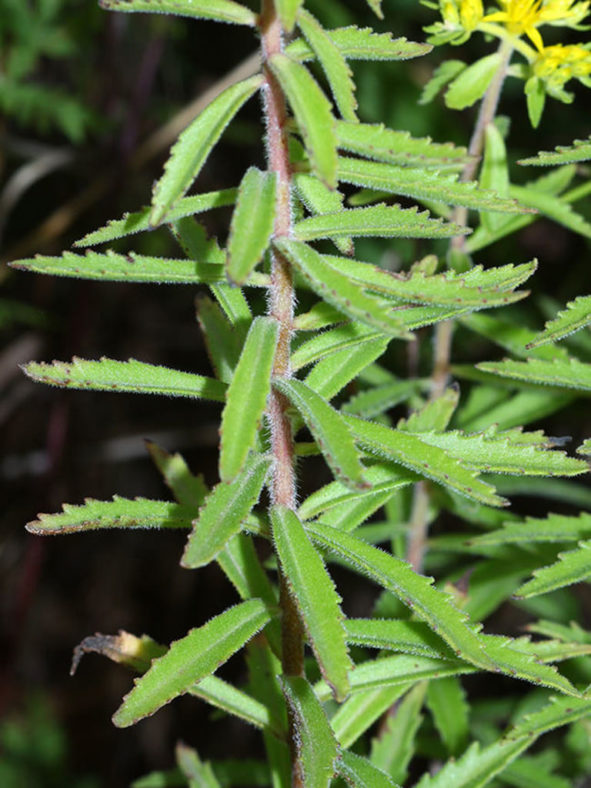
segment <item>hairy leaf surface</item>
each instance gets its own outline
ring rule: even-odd
[[[129,12],[147,12],[177,15],[254,26],[256,22],[256,16],[251,10],[232,0],[99,0],[99,5],[106,10]]]
[[[396,788],[396,785],[390,777],[366,758],[348,751],[343,751],[337,764],[338,773],[354,788]]]
[[[579,296],[574,301],[567,303],[566,308],[558,313],[555,318],[547,322],[544,329],[527,347],[532,348],[551,342],[556,342],[585,327],[591,324],[591,296]]]
[[[518,164],[524,165],[549,166],[566,164],[590,160],[591,158],[591,139],[586,140],[575,140],[571,146],[557,146],[554,151],[544,151],[539,153],[535,156],[518,161]]]
[[[560,359],[548,360],[531,358],[526,361],[505,360],[498,362],[484,362],[477,365],[477,369],[497,375],[533,384],[542,384],[576,389],[582,391],[591,391],[591,365],[579,361],[573,358],[566,360]]]
[[[393,39],[391,33],[376,33],[370,28],[359,28],[355,26],[337,28],[326,31],[344,57],[348,59],[359,60],[404,60],[424,55],[432,48],[428,44],[411,42],[404,38]],[[286,47],[286,53],[294,59],[304,61],[314,59],[314,53],[306,40],[302,38],[298,38]]]
[[[514,594],[520,598],[528,598],[549,592],[587,579],[591,574],[591,539],[579,543],[578,548],[567,552],[560,553],[557,561],[553,564],[534,571],[534,578],[523,585]]]

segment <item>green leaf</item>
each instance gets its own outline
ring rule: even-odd
[[[566,309],[559,312],[554,319],[547,322],[544,330],[531,342],[527,346],[528,349],[552,342],[558,341],[583,328],[591,324],[591,296],[579,296],[573,301],[567,303]]]
[[[383,0],[366,0],[367,4],[380,19],[383,19],[383,12],[381,6]]]
[[[549,385],[576,389],[582,391],[591,391],[591,364],[585,364],[573,358],[566,360],[561,359],[547,360],[532,358],[525,361],[504,360],[499,362],[485,362],[478,364],[476,368],[486,372],[531,384]]]
[[[435,681],[431,681],[428,685],[426,702],[433,716],[433,720],[448,753],[452,756],[457,756],[464,750],[469,734],[469,707],[466,699],[466,695],[459,680],[455,677],[448,677]]]
[[[368,294],[347,276],[332,265],[327,257],[320,254],[310,246],[301,242],[281,239],[274,243],[285,256],[302,274],[312,289],[330,304],[354,320],[358,320],[365,324],[378,329],[392,336],[406,335],[406,331],[397,318],[393,316],[392,306],[384,300]],[[356,327],[351,333],[363,332],[363,327]],[[371,339],[376,339],[380,335],[372,332]],[[370,337],[365,331],[365,336],[368,341]]]
[[[293,30],[299,10],[302,4],[303,0],[276,0],[275,4],[283,27],[287,32],[291,32]]]
[[[388,338],[378,338],[349,349],[338,351],[318,361],[305,379],[306,384],[324,398],[330,400],[354,379],[363,370],[383,354],[388,346]]]
[[[456,147],[451,143],[435,143],[429,137],[421,138],[412,138],[408,132],[389,129],[381,124],[350,123],[345,121],[337,121],[336,128],[338,147],[365,157],[392,164],[414,166],[446,168],[462,168],[466,162],[466,148]]]
[[[563,359],[567,361],[569,357],[567,351],[563,348],[549,344],[545,346],[527,350],[527,346],[536,336],[535,332],[523,326],[505,319],[501,319],[482,314],[472,314],[462,319],[462,323],[483,336],[521,358],[537,358],[546,360]]]
[[[422,386],[421,382],[416,380],[393,381],[384,385],[362,391],[354,396],[342,406],[342,412],[358,416],[365,419],[370,419],[409,399],[414,394],[418,392]]]
[[[427,683],[420,683],[409,691],[397,705],[394,713],[389,715],[386,722],[378,737],[372,739],[371,754],[370,758],[373,765],[384,771],[397,783],[403,784],[408,776],[408,765],[414,754],[417,745],[416,734],[422,722],[421,710],[427,687]],[[428,683],[428,687],[437,686],[442,682],[454,681],[453,677]]]
[[[339,50],[347,59],[370,60],[404,60],[424,55],[431,51],[432,47],[427,44],[411,42],[404,38],[393,39],[390,33],[378,33],[370,28],[359,28],[355,26],[350,26],[326,31]],[[313,59],[314,54],[309,44],[302,38],[298,38],[287,46],[286,53],[294,59],[302,61]]]
[[[545,151],[537,154],[537,156],[519,160],[518,164],[524,165],[547,166],[551,166],[586,161],[591,159],[591,138],[587,140],[575,140],[571,146],[557,146],[555,150],[550,152]]]
[[[534,578],[523,585],[514,594],[520,598],[528,598],[549,592],[587,579],[591,574],[591,540],[580,542],[577,549],[566,552],[560,553],[557,561],[553,564],[534,571]]]
[[[13,268],[46,274],[92,280],[150,283],[189,284],[211,284],[225,281],[224,267],[219,264],[189,260],[152,257],[132,253],[126,254],[117,254],[111,251],[104,253],[90,251],[83,255],[67,252],[58,257],[38,256],[30,259],[25,259],[12,264]]]
[[[334,132],[334,120],[331,110],[330,103],[306,67],[284,55],[278,54],[272,56],[269,62],[272,69],[286,95],[303,138],[313,171],[330,188],[336,187],[336,166],[337,162],[336,143]]]
[[[340,759],[337,764],[338,773],[354,788],[396,788],[396,785],[386,773],[372,764],[368,759],[348,751],[341,752]]]
[[[265,455],[253,454],[236,477],[230,482],[221,481],[207,497],[194,524],[194,528],[188,539],[180,565],[188,568],[194,568],[205,565],[212,561],[235,534],[239,532],[243,523],[258,500],[270,465],[270,459]]]
[[[216,778],[209,762],[202,762],[198,755],[197,751],[181,742],[176,745],[175,752],[176,760],[180,771],[184,775],[188,782],[188,788],[221,788],[220,784]]]
[[[153,662],[146,674],[136,681],[135,685],[113,717],[114,724],[118,727],[127,727],[152,714],[174,698],[188,691],[193,684],[209,675],[225,662],[268,622],[269,614],[263,602],[256,599],[238,604],[212,619],[200,628],[193,629],[182,639],[172,643],[166,654]]]
[[[244,284],[255,267],[261,260],[270,240],[274,228],[276,192],[276,174],[271,172],[263,172],[252,166],[246,172],[240,186],[231,224],[228,242],[228,276],[235,284]]]
[[[397,619],[346,619],[347,642],[366,647],[440,659],[449,659],[455,656],[449,646],[424,623],[420,621]]]
[[[339,156],[337,173],[339,181],[384,192],[411,197],[421,200],[430,200],[452,205],[459,205],[489,211],[497,211],[509,213],[529,213],[530,209],[522,207],[513,199],[496,193],[489,188],[479,188],[476,182],[469,183],[457,180],[457,175],[442,175],[421,169],[397,166],[396,165]]]
[[[362,489],[368,486],[363,477],[363,468],[348,427],[339,412],[330,406],[330,404],[300,380],[275,378],[273,382],[274,387],[284,395],[301,414],[336,478],[353,489]]]
[[[309,682],[304,678],[296,676],[283,676],[280,681],[287,702],[292,712],[296,730],[295,742],[298,755],[298,763],[296,767],[301,770],[301,784],[313,788],[330,788],[339,751],[338,745],[330,726],[328,719]]]
[[[557,196],[548,194],[536,188],[511,185],[510,190],[510,196],[518,200],[520,204],[534,209],[543,215],[562,225],[573,232],[591,239],[591,224],[573,210],[569,203]]]
[[[349,697],[337,710],[331,719],[331,725],[338,740],[343,748],[348,748],[364,734],[387,710],[391,708],[410,686],[410,684],[402,684],[357,692]]]
[[[146,206],[139,211],[131,213],[125,213],[121,219],[108,221],[106,225],[93,232],[87,234],[72,245],[76,247],[92,246],[153,229],[154,225],[150,223],[151,206]],[[214,208],[227,206],[235,203],[238,190],[233,188],[200,194],[183,198],[177,201],[172,209],[167,213],[166,220],[169,222],[210,210]],[[212,260],[205,260],[202,262],[220,262]]]
[[[196,298],[197,317],[203,336],[208,354],[217,378],[226,384],[230,382],[240,354],[240,345],[238,333],[230,323],[219,304],[206,296],[202,295]]]
[[[532,128],[537,128],[542,116],[545,104],[546,96],[546,87],[544,81],[536,76],[532,76],[526,82],[524,88],[527,104],[528,114]]]
[[[236,717],[259,729],[271,732],[279,736],[285,735],[285,731],[281,721],[274,717],[271,709],[245,692],[215,676],[210,675],[190,687],[187,693],[195,697],[199,698],[212,706]]]
[[[572,516],[557,514],[550,514],[544,518],[527,517],[523,522],[509,522],[500,529],[470,539],[470,545],[498,545],[541,542],[558,543],[591,538],[591,514],[582,512],[577,516]]]
[[[301,241],[308,241],[334,237],[351,236],[360,237],[364,236],[390,238],[396,237],[411,238],[445,238],[468,234],[469,228],[429,218],[429,211],[418,213],[416,208],[404,209],[397,205],[390,206],[378,205],[365,208],[346,209],[338,213],[306,218],[296,223],[294,230],[295,237]]]
[[[479,480],[475,471],[467,468],[440,448],[427,445],[421,437],[390,428],[350,416],[346,416],[346,420],[357,442],[370,452],[390,461],[401,464],[423,477],[430,478],[444,486],[452,489],[466,497],[490,505],[503,506],[505,501],[494,493],[494,488]]]
[[[26,528],[29,532],[39,535],[59,535],[106,528],[162,528],[183,529],[190,528],[195,512],[194,506],[176,504],[171,502],[137,498],[132,500],[114,496],[113,501],[98,501],[94,499],[86,499],[83,505],[63,504],[63,512],[56,514],[38,514],[38,520],[27,523]]]
[[[447,60],[440,64],[435,70],[430,80],[424,86],[420,97],[418,103],[422,105],[430,103],[447,84],[456,77],[466,68],[466,64],[460,60]]]
[[[171,454],[151,441],[145,440],[146,447],[152,459],[178,502],[184,506],[193,507],[195,511],[203,502],[208,492],[207,488],[201,476],[196,476],[191,473],[183,457],[178,453]]]
[[[484,157],[479,180],[480,186],[484,189],[492,189],[500,196],[509,199],[510,187],[506,149],[503,137],[499,130],[494,123],[489,123],[485,129],[485,142]],[[501,217],[496,213],[491,214],[485,210],[481,214],[481,223],[488,231],[492,232],[505,221],[505,217]]]
[[[22,367],[25,374],[34,380],[56,386],[87,390],[102,390],[118,392],[146,393],[180,397],[201,398],[224,402],[226,385],[216,380],[196,374],[179,371],[134,360],[120,361],[104,358],[98,361],[89,361],[74,357],[70,363],[55,361],[51,363],[30,362]]]
[[[348,322],[325,331],[317,333],[311,338],[302,342],[294,351],[291,358],[292,371],[296,371],[316,362],[332,358],[336,354],[347,351],[366,349],[368,345],[380,341],[381,337],[375,329],[358,322]]]
[[[232,85],[215,98],[190,124],[181,134],[173,146],[163,175],[154,187],[150,223],[153,226],[161,223],[170,209],[177,200],[183,197],[199,173],[209,154],[218,141],[225,128],[242,106],[261,86],[262,78],[259,74]]]
[[[278,323],[274,318],[258,317],[251,324],[243,349],[226,394],[226,403],[222,416],[221,426],[220,475],[222,481],[230,481],[240,472],[246,460],[248,453],[254,446],[271,387],[271,376],[278,334]]]
[[[478,60],[465,69],[452,81],[445,94],[445,103],[450,108],[460,110],[471,106],[483,96],[501,64],[501,57],[500,53],[494,53]]]
[[[322,560],[308,537],[302,524],[294,512],[282,507],[274,507],[271,512],[273,537],[284,576],[297,606],[309,640],[323,676],[332,689],[337,699],[343,700],[349,692],[348,672],[353,666],[348,653],[339,596]]]
[[[343,118],[349,121],[355,122],[357,104],[354,93],[354,83],[352,79],[352,73],[343,55],[328,34],[309,11],[302,9],[298,16],[298,25],[309,44],[324,72],[331,89],[335,102]]]
[[[306,173],[294,173],[293,182],[297,190],[300,199],[310,213],[314,215],[339,212],[343,207],[344,196],[337,190],[331,190],[317,178]],[[352,254],[354,249],[352,239],[339,237],[331,239],[343,254]]]
[[[147,12],[177,15],[254,26],[257,20],[255,14],[247,8],[232,0],[99,0],[100,7],[106,10],[129,12]]]

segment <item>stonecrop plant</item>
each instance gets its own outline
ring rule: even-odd
[[[176,500],[87,500],[29,523],[31,533],[49,535],[117,528],[185,529],[187,537],[180,565],[195,571],[216,561],[240,600],[168,645],[128,633],[93,638],[86,645],[133,669],[139,676],[112,719],[117,727],[132,726],[184,694],[260,729],[268,760],[237,765],[228,740],[228,761],[206,762],[189,745],[178,745],[176,769],[139,779],[137,785],[320,787],[346,782],[359,788],[417,784],[422,788],[579,785],[591,767],[591,633],[557,613],[571,598],[571,585],[591,578],[591,515],[585,483],[568,480],[587,473],[590,438],[569,455],[560,449],[565,440],[523,427],[560,411],[591,392],[591,295],[577,297],[536,332],[521,319],[522,286],[537,272],[535,259],[483,268],[475,253],[545,216],[589,240],[591,225],[572,205],[591,192],[591,183],[576,165],[591,158],[591,139],[533,155],[519,165],[550,168],[524,185],[513,185],[505,147],[507,125],[496,117],[506,77],[524,80],[530,119],[538,124],[546,96],[570,102],[565,86],[571,78],[591,86],[590,44],[545,44],[545,26],[584,30],[590,2],[527,0],[441,0],[426,44],[362,28],[325,29],[301,0],[264,0],[257,11],[231,0],[101,0],[104,10],[175,14],[250,27],[260,44],[260,69],[222,91],[178,137],[148,205],[88,234],[75,245],[81,250],[165,225],[181,249],[175,259],[94,250],[16,261],[14,267],[59,276],[210,288],[198,315],[212,363],[212,375],[111,358],[27,364],[25,371],[33,379],[61,387],[191,398],[221,403],[219,482],[209,490],[181,457],[150,443],[149,452]],[[447,107],[461,109],[481,101],[468,149],[359,120],[350,60],[401,60],[423,56],[435,45],[460,45],[475,33],[499,40],[498,50],[471,64],[447,59],[424,89],[423,103],[445,86]],[[199,193],[199,172],[229,123],[249,99],[262,102],[267,168],[248,167],[236,188]],[[432,252],[398,273],[355,257],[355,238],[426,239]],[[330,573],[338,563],[382,591],[364,619],[346,617]],[[507,495],[534,490],[584,510],[532,518],[513,513]],[[489,634],[485,621],[504,603],[519,604],[529,617],[528,635]],[[453,331],[476,337],[499,360],[452,364]],[[221,206],[234,206],[224,248],[206,234],[198,216]],[[305,497],[298,491],[298,473],[320,455],[334,478]],[[428,367],[410,376],[389,351],[420,344]],[[238,687],[215,674],[236,653],[243,652],[249,679]],[[430,538],[429,529],[441,516],[446,528]],[[406,415],[393,422],[392,409],[402,405]],[[381,16],[380,0],[367,2]]]

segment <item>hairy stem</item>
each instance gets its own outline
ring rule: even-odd
[[[277,197],[274,237],[289,236],[292,227],[291,204],[291,177],[286,123],[287,117],[285,97],[267,62],[270,57],[282,51],[283,33],[273,0],[263,0],[259,23],[262,39],[264,85],[264,108],[267,127],[267,147],[268,167],[277,175]],[[271,442],[274,459],[274,473],[271,493],[275,503],[294,509],[296,504],[296,486],[294,464],[294,446],[291,426],[287,413],[287,401],[279,392],[271,392],[268,415],[271,426]],[[271,285],[269,295],[268,314],[276,319],[279,325],[279,336],[272,374],[276,377],[288,377],[290,373],[290,349],[295,302],[292,272],[289,263],[273,249],[271,264]],[[280,603],[282,618],[282,670],[285,675],[304,675],[304,644],[303,629],[295,603],[288,590],[285,578],[280,576]],[[292,788],[304,788],[303,777],[298,763],[294,720],[289,718],[289,733],[292,758]]]
[[[487,126],[494,121],[502,89],[513,50],[512,41],[502,40],[498,49],[501,59],[499,67],[482,100],[468,150],[470,157],[461,174],[460,180],[464,182],[473,180],[476,174],[484,147],[484,143]],[[428,510],[429,496],[426,482],[421,482],[416,485],[410,522],[407,550],[407,558],[417,572],[421,572],[428,533]],[[435,327],[430,399],[434,400],[442,395],[448,383],[452,341],[454,325],[452,319],[438,323]],[[468,209],[459,205],[452,214],[452,221],[465,228],[468,221]],[[465,235],[453,237],[449,251],[461,254],[465,252]]]

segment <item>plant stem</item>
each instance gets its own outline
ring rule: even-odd
[[[468,150],[469,159],[460,176],[460,181],[467,182],[474,179],[482,154],[487,126],[494,121],[502,89],[514,47],[512,40],[502,39],[497,52],[501,55],[501,62],[482,100]],[[407,550],[407,558],[417,572],[421,572],[428,533],[428,512],[429,496],[426,482],[419,482],[415,487],[412,512],[410,520]],[[430,399],[432,401],[443,395],[448,382],[454,321],[448,320],[437,324],[435,328]],[[462,227],[466,227],[468,220],[468,208],[458,205],[452,215],[452,221]],[[458,235],[451,240],[450,250],[460,254],[465,253],[465,235]]]
[[[275,237],[289,236],[292,226],[291,203],[291,176],[286,125],[287,115],[285,97],[267,62],[273,55],[281,52],[283,47],[283,31],[273,0],[263,0],[259,23],[262,39],[264,86],[264,108],[267,127],[267,152],[269,169],[277,174],[276,214],[274,232]],[[294,463],[294,445],[291,425],[287,413],[288,402],[279,392],[271,391],[268,414],[271,427],[271,445],[274,458],[274,473],[271,491],[273,502],[294,510],[296,505],[296,487]],[[269,295],[268,314],[276,319],[279,325],[279,335],[273,370],[273,377],[290,377],[290,347],[293,323],[295,297],[291,266],[276,250],[272,250],[271,265],[271,283]],[[282,670],[285,675],[304,676],[304,641],[302,624],[294,601],[290,594],[284,577],[280,574],[280,596],[282,643]],[[303,777],[298,761],[295,723],[289,714],[289,736],[292,761],[292,788],[304,788]]]

